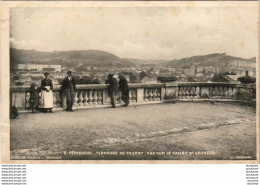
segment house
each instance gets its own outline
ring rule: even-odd
[[[198,78],[203,76],[203,73],[200,72],[196,73],[195,77],[196,76]]]
[[[157,83],[157,79],[155,78],[148,77],[144,77],[141,81],[141,83]]]
[[[222,82],[237,83],[237,84],[242,83],[237,80],[240,76],[241,78],[241,75],[225,75],[223,76],[222,76],[215,80],[215,82]]]

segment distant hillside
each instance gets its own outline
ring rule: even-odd
[[[125,60],[129,60],[128,61],[137,65],[144,64],[153,64],[158,65],[168,62],[167,60],[146,60],[136,59],[124,58]]]
[[[203,55],[199,56],[195,56],[187,58],[177,59],[164,63],[163,66],[172,67],[188,67],[192,65],[193,64],[197,66],[218,67],[232,67],[234,64],[235,66],[237,61],[238,62],[242,65],[245,66],[249,65],[248,66],[254,67],[256,63],[256,58],[254,57],[249,59],[245,59],[237,57],[227,55],[224,53],[214,53],[216,54]]]
[[[95,50],[73,51],[46,52],[42,52],[33,50],[20,50],[11,48],[10,51],[10,55],[11,65],[18,64],[28,63],[43,64],[54,64],[68,66],[73,66],[86,65],[96,67],[129,67],[134,66],[136,65],[132,63],[127,60],[122,59],[110,53],[102,51]]]

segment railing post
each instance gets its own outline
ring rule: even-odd
[[[164,90],[163,89],[161,93],[161,97],[162,99],[160,100],[170,100],[177,99],[178,97],[178,84],[165,84],[165,88],[161,88],[166,90],[165,91],[165,92],[163,92]],[[164,97],[162,97],[163,95],[164,93]]]
[[[161,100],[161,101],[165,100],[166,88],[167,87],[161,87],[161,98],[160,96]]]
[[[107,94],[105,93],[107,93],[106,89],[103,89],[102,92],[102,104],[104,105],[106,102],[106,98]]]
[[[137,102],[139,103],[144,101],[144,96],[143,98],[144,92],[144,88],[137,88]]]

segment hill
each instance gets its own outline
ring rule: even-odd
[[[161,65],[168,67],[189,67],[192,65],[207,67],[245,67],[254,68],[256,63],[256,59],[255,57],[248,59],[241,58],[227,55],[224,53],[216,53],[212,54],[206,55],[195,56],[187,58],[177,59],[164,63]]]
[[[11,65],[28,63],[37,64],[54,64],[59,65],[76,67],[80,65],[86,65],[94,67],[129,67],[134,66],[136,65],[132,63],[127,60],[122,59],[110,53],[102,51],[94,50],[72,51],[47,52],[44,52],[32,50],[20,50],[12,48],[10,50],[10,57]]]
[[[145,64],[149,64],[158,65],[168,62],[167,60],[145,60],[137,59],[123,58],[126,60],[137,65]]]

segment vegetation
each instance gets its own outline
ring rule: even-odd
[[[239,81],[242,83],[248,84],[253,83],[257,82],[256,81],[256,78],[255,77],[247,76],[242,76],[244,77],[239,77],[238,80]]]

